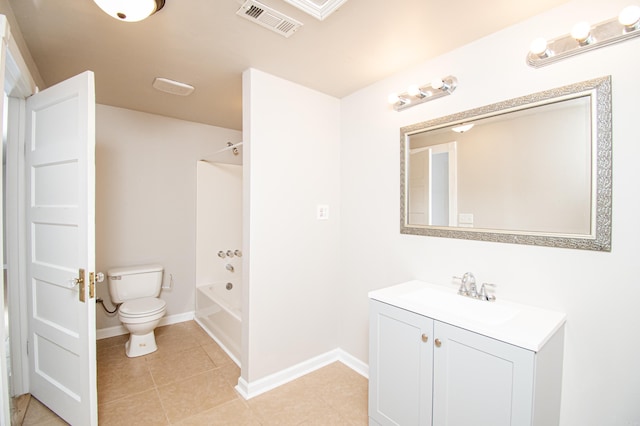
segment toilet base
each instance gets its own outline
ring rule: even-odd
[[[155,339],[154,331],[150,331],[152,332],[142,335],[138,335],[130,334],[129,340],[125,343],[125,351],[128,358],[136,357],[146,355],[155,352],[157,349],[157,345]]]

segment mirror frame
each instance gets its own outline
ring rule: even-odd
[[[447,116],[403,127],[400,130],[400,149],[401,157],[400,172],[401,216],[400,233],[405,234],[486,241],[601,251],[611,251],[612,189],[612,121],[611,76],[605,76],[496,103]],[[452,126],[479,119],[569,99],[577,98],[590,95],[591,111],[591,127],[592,165],[591,232],[587,234],[560,234],[535,232],[418,225],[408,224],[407,208],[408,198],[407,194],[408,146],[410,136],[422,132]]]

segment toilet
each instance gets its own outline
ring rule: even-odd
[[[166,312],[166,302],[158,297],[161,290],[163,271],[162,265],[152,264],[118,268],[108,269],[108,286],[111,299],[114,304],[120,304],[118,318],[131,334],[125,346],[127,357],[137,357],[157,351],[157,347],[155,339],[154,330]]]

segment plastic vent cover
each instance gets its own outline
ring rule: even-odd
[[[235,14],[254,22],[283,36],[288,38],[304,24],[254,0],[247,0]]]

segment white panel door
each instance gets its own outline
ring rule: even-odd
[[[92,72],[86,72],[34,95],[27,100],[26,125],[26,156],[27,184],[28,280],[30,393],[72,425],[97,425],[96,355],[95,342],[95,307],[90,280],[90,271],[95,271],[95,224],[94,217],[95,195],[95,109],[94,76]],[[78,278],[80,269],[85,270],[85,280],[80,284]]]

